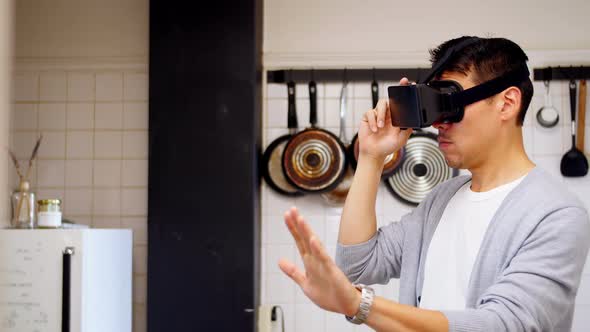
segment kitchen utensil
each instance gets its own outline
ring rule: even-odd
[[[309,84],[310,108],[310,127],[292,136],[287,143],[283,152],[282,165],[286,179],[295,187],[303,192],[312,193],[321,193],[330,191],[337,186],[345,174],[347,165],[346,152],[344,145],[333,133],[317,127],[317,90],[316,83],[312,80]]]
[[[338,205],[344,203],[351,186],[354,175],[354,172],[349,162],[347,163],[345,175],[338,185],[334,189],[329,192],[323,193],[322,196],[326,202],[332,205]],[[347,82],[344,80],[340,96],[340,120],[339,139],[344,145],[347,151],[349,151],[351,146],[346,137],[345,129],[346,121],[346,116],[348,105],[347,86]]]
[[[577,142],[576,147],[584,154],[585,132],[585,125],[586,101],[587,89],[586,80],[582,80],[580,83],[579,104],[578,108],[577,131]]]
[[[372,107],[375,108],[378,102],[379,97],[378,88],[379,90],[378,84],[375,77],[375,70],[373,70],[373,80],[371,84],[372,105]]]
[[[542,126],[546,128],[550,128],[555,126],[559,121],[559,112],[553,105],[550,93],[550,81],[543,81],[546,88],[545,100],[545,104],[538,110],[536,116],[538,123]]]
[[[288,123],[289,133],[278,138],[272,141],[263,154],[262,163],[262,171],[263,177],[269,186],[278,193],[287,196],[301,196],[302,194],[297,188],[287,181],[283,172],[282,165],[282,156],[286,145],[289,140],[296,132],[298,125],[295,102],[295,84],[292,80],[287,83],[288,95]]]
[[[458,171],[448,166],[443,154],[438,147],[437,136],[432,133],[419,130],[415,130],[411,135],[405,147],[405,153],[401,164],[398,169],[393,175],[386,179],[386,186],[393,195],[402,201],[411,205],[418,205],[434,187],[447,180],[458,175]]]
[[[578,177],[585,176],[588,171],[588,161],[582,151],[576,148],[576,126],[575,122],[576,100],[576,84],[574,80],[571,80],[569,85],[570,91],[570,103],[572,124],[571,128],[572,132],[572,147],[561,159],[560,169],[563,176],[570,177]]]

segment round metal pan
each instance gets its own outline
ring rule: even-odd
[[[383,178],[387,178],[391,176],[396,172],[402,161],[405,153],[405,146],[399,150],[387,156],[384,162],[384,165],[381,177]],[[352,167],[355,171],[358,163],[359,152],[359,148],[358,133],[353,138],[352,142],[348,149],[349,159]]]
[[[393,195],[405,203],[416,206],[438,185],[457,175],[459,171],[448,166],[444,157],[438,146],[437,135],[429,132],[421,131],[415,131],[410,137],[405,147],[405,152],[401,164],[396,172],[385,180],[386,186]]]
[[[283,171],[287,180],[300,191],[310,193],[322,193],[330,191],[337,186],[345,174],[347,165],[346,150],[342,142],[332,133],[323,129],[317,128],[317,89],[315,81],[310,81],[309,86],[310,108],[310,127],[294,135],[288,142],[283,153],[282,161]]]
[[[287,83],[288,93],[288,122],[289,134],[283,135],[272,141],[266,149],[262,157],[262,175],[268,185],[276,192],[282,195],[289,196],[299,196],[304,195],[286,179],[282,167],[282,156],[286,145],[296,131],[298,126],[295,104],[295,85],[293,81]]]

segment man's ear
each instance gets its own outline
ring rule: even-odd
[[[521,92],[518,88],[514,87],[510,87],[501,93],[501,101],[503,104],[502,108],[500,111],[500,118],[504,121],[516,120],[519,114],[521,104],[521,100],[522,96]]]

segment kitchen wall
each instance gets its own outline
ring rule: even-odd
[[[15,10],[13,1],[2,1],[0,4],[0,147],[9,147],[10,131],[10,123],[12,115],[11,99],[12,91],[12,82],[11,78],[13,67],[14,45],[14,14]],[[11,213],[9,206],[9,194],[11,186],[8,179],[10,178],[9,159],[7,153],[0,154],[0,201],[5,203],[0,205],[0,227],[8,227]]]
[[[18,0],[16,4],[16,32],[17,36],[16,47],[16,55],[20,58],[52,58],[61,59],[65,64],[85,58],[103,58],[117,59],[133,57],[140,57],[146,59],[148,52],[148,40],[149,2],[145,0],[87,0],[81,1],[67,0],[38,1],[34,0]]]
[[[590,3],[583,0],[574,0],[564,3],[553,0],[524,0],[520,1],[500,0],[489,3],[465,0],[456,0],[451,3],[438,1],[424,1],[416,2],[406,1],[372,0],[361,3],[353,0],[292,1],[284,0],[264,0],[264,48],[265,66],[279,65],[308,66],[360,65],[389,66],[394,60],[397,65],[413,65],[426,62],[428,55],[423,51],[454,35],[473,34],[484,36],[508,36],[530,51],[575,50],[590,49],[590,37],[586,32],[589,25],[586,14],[590,9]]]
[[[127,228],[133,230],[133,331],[146,332],[147,246],[148,103],[148,0],[91,0],[87,1],[61,0],[46,2],[25,0],[16,2],[16,66],[14,76],[14,115],[11,122],[11,145],[22,164],[28,158],[37,136],[42,133],[44,138],[32,175],[32,185],[39,198],[63,198],[64,218],[96,228]],[[13,189],[15,176],[14,168],[9,168]]]

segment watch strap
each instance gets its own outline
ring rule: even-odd
[[[346,319],[350,322],[358,325],[363,324],[366,320],[368,316],[373,302],[374,296],[374,291],[371,287],[361,284],[354,285],[354,287],[361,291],[361,301],[359,305],[359,309],[355,316],[351,317],[345,315]]]

